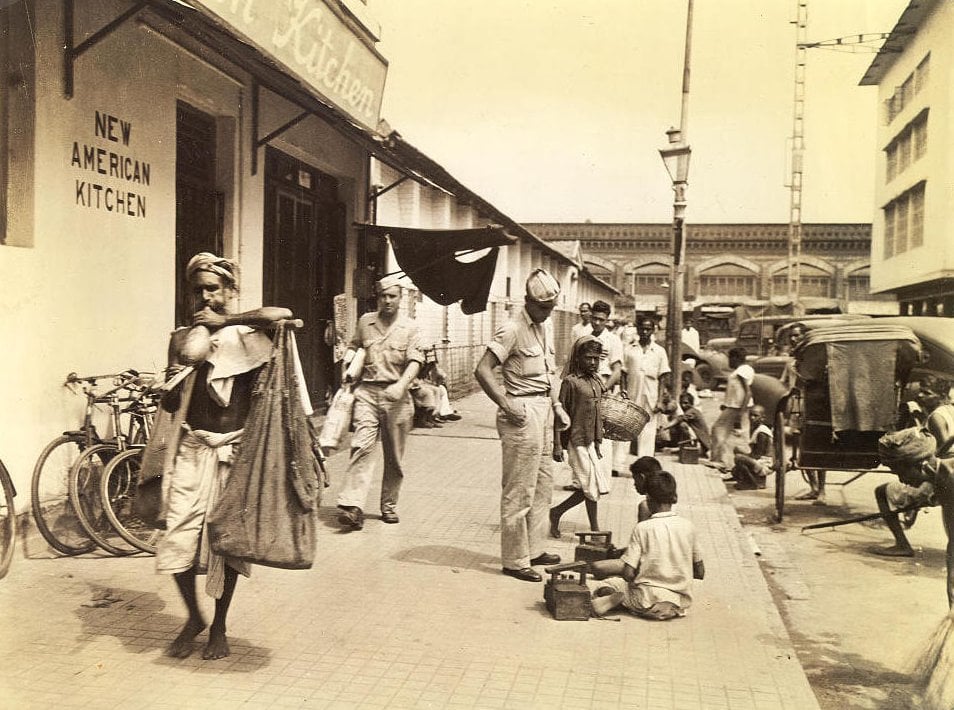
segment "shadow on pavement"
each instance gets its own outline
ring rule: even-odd
[[[205,661],[200,658],[207,636],[207,631],[200,634],[196,641],[195,650],[187,659],[174,659],[163,654],[184,623],[184,617],[164,613],[165,602],[155,593],[130,589],[102,588],[92,587],[89,600],[78,607],[74,613],[82,623],[80,643],[97,636],[113,636],[131,653],[163,652],[152,661],[158,665],[175,666],[194,664],[198,661],[210,671],[250,672],[267,666],[270,661],[271,651],[240,638],[229,637],[232,655],[224,659]]]
[[[446,567],[460,569],[470,569],[500,575],[500,557],[488,555],[457,547],[441,545],[423,545],[406,549],[392,555],[392,559],[417,564]]]

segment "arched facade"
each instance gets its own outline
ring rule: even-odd
[[[788,293],[787,275],[789,227],[787,223],[759,223],[755,224],[690,224],[686,226],[686,276],[684,291],[688,305],[765,300]],[[621,298],[618,305],[622,310],[647,299],[634,284],[661,283],[664,268],[672,264],[671,224],[548,223],[523,225],[542,239],[574,239],[580,242],[585,262],[599,268],[599,273],[631,298]],[[871,225],[867,223],[809,223],[803,225],[800,276],[800,296],[836,299],[843,311],[884,314],[897,311],[894,303],[868,292],[868,269],[871,245]],[[659,290],[653,298],[660,313],[665,309],[666,293]]]

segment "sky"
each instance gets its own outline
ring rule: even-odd
[[[666,130],[680,122],[687,0],[369,0],[369,9],[382,25],[381,51],[390,63],[381,116],[408,141],[444,167],[467,187],[519,222],[666,222],[672,219],[672,186],[657,150],[667,143]],[[688,109],[685,124],[691,155],[686,222],[789,222],[789,180],[794,88],[795,0],[694,0]],[[870,222],[873,214],[877,88],[857,85],[875,54],[809,49],[805,77],[805,151],[802,196],[802,222]],[[808,0],[808,42],[892,30],[908,0]]]

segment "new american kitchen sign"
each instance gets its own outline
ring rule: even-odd
[[[361,40],[331,6],[334,0],[190,0],[189,4],[221,21],[255,46],[284,65],[288,71],[362,125],[374,131],[378,123],[388,63],[380,54]]]

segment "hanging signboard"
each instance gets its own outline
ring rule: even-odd
[[[363,41],[333,8],[333,0],[190,0],[190,4],[224,23],[237,34],[280,63],[293,75],[360,124],[372,130],[377,128],[388,63],[377,51]]]

